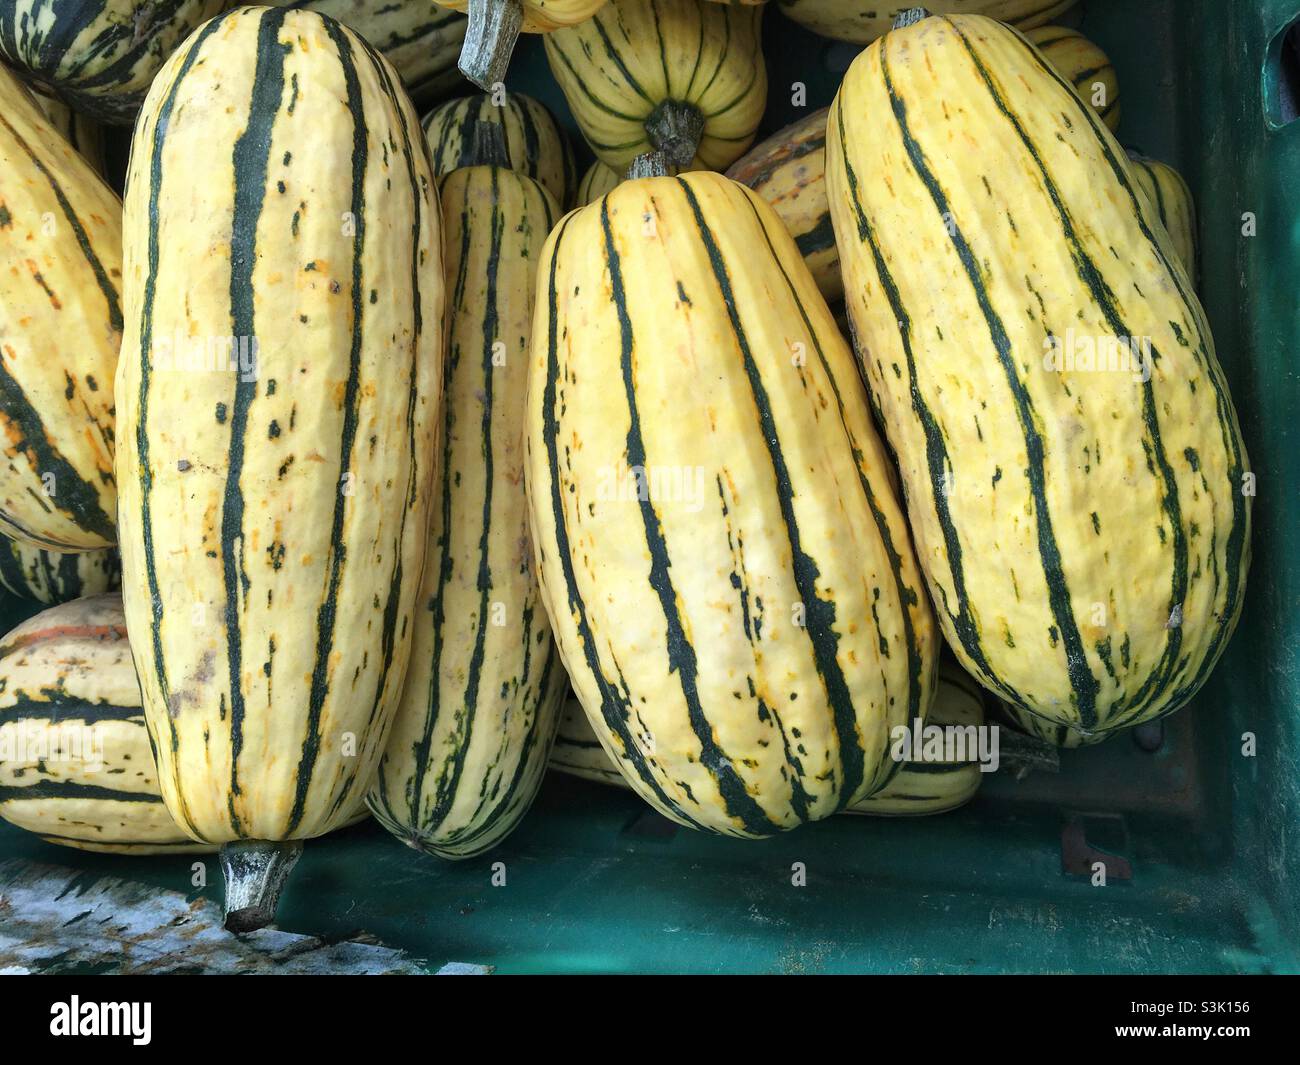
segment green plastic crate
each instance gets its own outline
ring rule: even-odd
[[[1300,499],[1286,458],[1300,450],[1300,365],[1293,346],[1300,333],[1300,121],[1293,121],[1300,92],[1300,30],[1284,45],[1283,30],[1300,16],[1298,0],[1085,0],[1081,26],[1115,61],[1121,88],[1121,142],[1176,165],[1190,182],[1199,211],[1204,299],[1258,480],[1251,573],[1242,624],[1217,670],[1194,704],[1167,722],[1164,745],[1149,754],[1124,735],[1095,748],[1062,752],[1060,774],[994,775],[971,805],[950,815],[916,821],[837,817],[762,843],[726,840],[672,827],[630,794],[551,775],[523,827],[490,855],[453,865],[405,849],[371,823],[309,844],[281,905],[279,927],[338,941],[364,931],[437,969],[447,962],[476,963],[507,972],[1300,972]],[[764,134],[807,112],[791,106],[792,83],[806,83],[808,109],[828,103],[856,48],[815,37],[787,20],[772,0],[764,26],[771,87]],[[191,857],[128,859],[67,852],[0,824],[0,855],[82,870],[86,884],[107,875],[220,900],[219,872],[209,859],[207,889],[191,890]],[[580,140],[535,37],[523,39],[508,84],[544,99]],[[30,604],[0,600],[0,620],[9,625],[34,612]],[[1086,873],[1095,852],[1107,855],[1108,885],[1096,888]],[[50,956],[45,969],[77,968],[76,961]],[[1246,733],[1255,736],[1255,756],[1241,753]],[[493,886],[494,863],[503,863],[505,885]],[[794,886],[796,862],[806,870],[806,885]],[[1248,212],[1256,235],[1242,235]]]

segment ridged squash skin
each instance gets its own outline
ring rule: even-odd
[[[741,155],[752,141],[766,103],[766,69],[760,41],[762,7],[706,3],[695,0],[610,0],[591,20],[545,37],[547,60],[581,130],[598,159],[622,174],[636,157],[659,147],[651,131],[666,101],[689,106],[703,121],[695,158],[675,163],[685,169],[723,169]]]
[[[611,190],[623,180],[623,175],[597,159],[585,172],[578,186],[575,201],[575,206],[584,206],[591,203]]]
[[[1001,701],[1000,706],[1004,715],[1020,731],[1063,749],[1074,749],[1082,746],[1093,745],[1109,738],[1113,733],[1108,732],[1085,734],[1071,727],[1051,721]]]
[[[544,599],[574,689],[602,743],[639,795],[680,824],[740,837],[764,836],[830,815],[886,784],[893,770],[887,751],[890,727],[925,714],[933,695],[936,637],[890,472],[853,360],[791,239],[767,203],[719,173],[630,180],[559,222],[543,251],[528,398],[528,495]]]
[[[114,419],[114,375],[122,333],[121,284],[121,204],[113,192],[46,118],[32,96],[7,69],[0,67],[0,453],[0,533],[33,545],[64,552],[101,549],[115,544]]]
[[[445,102],[422,119],[434,173],[440,177],[458,168],[489,164],[490,160],[479,158],[480,147],[476,140],[476,128],[482,125],[495,127],[505,148],[507,166],[540,182],[561,207],[571,202],[577,180],[572,150],[567,139],[549,110],[538,101],[521,93],[509,93],[502,104],[494,103],[491,94],[482,94]]]
[[[79,598],[104,594],[120,587],[120,563],[117,551],[112,548],[76,553],[55,553],[0,536],[0,585],[13,595],[51,605]]]
[[[110,124],[131,125],[151,82],[166,59],[196,27],[231,4],[228,0],[0,0],[0,56],[23,74],[32,85],[67,102],[76,110]]]
[[[625,175],[611,168],[597,159],[587,170],[579,183],[574,206],[584,206],[593,202],[610,191],[625,179]],[[677,173],[674,168],[668,166],[667,170],[670,175]]]
[[[462,82],[456,63],[465,36],[467,21],[464,16],[427,0],[404,2],[400,0],[264,0],[266,5],[314,11],[337,20],[355,31],[381,53],[395,68],[412,100],[419,104],[438,100]]]
[[[878,816],[921,816],[948,812],[963,805],[976,795],[983,775],[977,761],[969,760],[905,761],[885,787],[845,808],[844,813]],[[621,771],[613,764],[588,721],[581,704],[575,697],[566,699],[548,768],[567,775],[624,788],[630,787]],[[941,669],[927,724],[978,728],[985,723],[982,697],[974,681],[950,676],[948,670]]]
[[[50,123],[92,167],[101,176],[105,175],[104,139],[102,126],[94,120],[74,111],[61,101],[43,94],[33,94],[41,110]]]
[[[540,250],[559,212],[542,184],[506,168],[480,166],[455,170],[440,183],[445,235],[449,328],[439,470],[407,678],[394,729],[369,796],[371,811],[399,840],[445,858],[465,858],[491,848],[516,826],[534,799],[555,734],[566,679],[540,599],[530,546],[523,476],[523,427],[535,287]]]
[[[1203,310],[1163,228],[1149,224],[1132,169],[1110,132],[1051,65],[1017,33],[980,16],[951,16],[893,31],[855,59],[832,106],[828,142],[828,187],[850,314],[865,372],[901,468],[910,522],[945,635],[964,665],[984,686],[1019,708],[1093,736],[1169,713],[1194,696],[1223,650],[1239,617],[1249,554],[1249,463]],[[1121,351],[1115,338],[1138,338]]]
[[[888,31],[897,15],[910,8],[921,7],[932,15],[963,14],[980,14],[1024,29],[1050,22],[1074,6],[1076,0],[928,0],[924,3],[912,3],[902,0],[880,3],[857,0],[778,0],[783,14],[821,36],[863,44],[872,42]]]
[[[1134,178],[1144,197],[1149,210],[1148,217],[1158,219],[1170,236],[1175,250],[1195,285],[1198,279],[1197,224],[1194,203],[1190,190],[1180,173],[1168,164],[1141,156],[1130,151],[1129,156]]]
[[[209,23],[169,60],[151,89],[133,139],[125,208],[126,338],[118,381],[124,605],[168,808],[191,837],[210,842],[304,840],[336,827],[369,786],[389,731],[407,665],[425,545],[441,378],[443,319],[442,251],[437,192],[414,112],[391,66],[346,27],[311,12],[239,7]],[[169,342],[175,336],[256,339],[256,357],[229,369],[191,368],[194,350]]]
[[[1047,25],[1024,30],[1025,35],[1044,55],[1062,76],[1073,85],[1076,91],[1098,114],[1113,133],[1118,129],[1120,118],[1119,87],[1115,71],[1108,57],[1097,45],[1072,28]]]
[[[843,298],[843,287],[825,183],[825,149],[827,108],[822,108],[783,129],[753,148],[727,170],[727,175],[753,189],[771,204],[793,237],[821,292],[829,303]]]
[[[180,830],[162,802],[119,595],[106,595],[76,600],[44,611],[18,626],[0,641],[0,817],[51,842],[84,850],[139,854],[195,852],[214,848],[196,843]]]

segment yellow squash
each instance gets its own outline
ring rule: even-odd
[[[1133,175],[1149,209],[1148,217],[1159,221],[1169,234],[1178,257],[1186,269],[1194,284],[1198,277],[1197,226],[1194,203],[1190,190],[1179,172],[1167,164],[1129,152]]]
[[[120,563],[116,549],[110,548],[74,553],[58,553],[0,536],[0,585],[14,595],[48,604],[60,603],[87,596],[99,595],[120,587]]]
[[[39,94],[34,94],[36,101],[50,123],[87,161],[97,174],[104,175],[105,171],[103,128],[91,118],[73,110],[64,103],[54,98]]]
[[[1071,83],[1082,99],[1094,109],[1112,132],[1117,131],[1120,118],[1119,89],[1115,71],[1109,59],[1101,49],[1075,29],[1058,26],[1040,26],[1025,31],[1025,36],[1034,43],[1065,80]]]
[[[597,159],[584,174],[578,186],[575,203],[578,206],[583,206],[592,202],[611,190],[623,180],[622,174]]]
[[[655,149],[664,152],[668,165],[684,169],[722,169],[739,157],[752,141],[766,103],[766,70],[760,44],[762,7],[709,3],[698,0],[611,0],[594,17],[580,25],[554,32],[544,39],[548,61],[580,128],[597,157],[620,174],[636,157]]]
[[[921,758],[905,761],[885,787],[845,808],[844,813],[880,816],[920,816],[948,812],[967,803],[977,792],[983,776],[978,762],[972,755],[978,743],[975,731],[984,726],[983,698],[976,684],[958,670],[943,665],[940,671],[934,701],[926,720],[926,726],[950,726],[962,730],[961,748],[954,748],[954,757]],[[565,702],[549,767],[557,772],[596,782],[626,788],[630,785],[608,756],[575,696]]]
[[[823,108],[786,127],[752,149],[726,171],[728,176],[752,188],[771,204],[793,237],[824,297],[831,303],[842,298],[843,288],[825,184],[825,149],[827,109]]]
[[[888,755],[890,728],[926,714],[933,692],[937,638],[891,475],[852,357],[790,236],[765,200],[717,173],[632,179],[558,223],[542,255],[528,399],[528,492],[544,600],[573,686],[598,737],[634,789],[665,815],[683,824],[740,837],[764,836],[830,815],[884,786],[895,768]]]
[[[572,151],[567,139],[549,110],[538,101],[522,93],[510,93],[494,98],[493,94],[481,94],[445,102],[422,119],[434,173],[440,177],[458,168],[489,164],[496,161],[482,156],[485,151],[495,152],[498,142],[505,150],[501,163],[540,182],[560,205],[567,205],[574,194],[576,175]]]
[[[162,802],[119,595],[103,595],[55,606],[24,622],[0,640],[0,818],[55,843],[84,850],[140,854],[210,851],[216,847],[195,842],[178,827]]]
[[[945,635],[967,670],[1003,700],[1090,736],[1170,713],[1194,696],[1225,647],[1240,613],[1249,555],[1250,467],[1204,313],[1164,228],[1151,224],[1131,167],[1112,135],[1072,88],[1018,33],[981,16],[950,16],[892,31],[855,59],[832,106],[828,140],[828,189],[850,313],[865,372],[902,470],[910,522]]]
[[[0,65],[0,482],[0,532],[29,544],[61,552],[102,549],[115,543],[114,422],[114,376],[121,336],[121,203],[90,165],[53,126],[15,75]]]
[[[1024,29],[1049,22],[1074,6],[1076,0],[926,0],[922,3],[893,0],[778,0],[784,15],[822,36],[864,44],[874,41],[888,30],[896,16],[909,9],[922,8],[934,15],[960,13],[985,15]]]
[[[534,799],[554,736],[565,677],[540,600],[529,540],[523,477],[523,424],[535,284],[541,247],[558,213],[543,185],[504,167],[478,166],[453,171],[441,184],[446,247],[449,327],[441,458],[409,669],[394,728],[368,801],[377,819],[403,842],[445,858],[467,857],[491,848],[514,828]]]
[[[149,92],[134,134],[125,215],[126,338],[118,377],[118,460],[125,609],[167,806],[192,838],[223,844],[229,925],[243,930],[270,920],[277,884],[306,840],[340,825],[371,784],[399,699],[410,648],[425,547],[441,380],[443,309],[442,247],[437,192],[415,114],[390,65],[351,31],[310,11],[238,7],[208,24],[168,61]]]

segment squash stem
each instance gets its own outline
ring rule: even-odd
[[[523,7],[521,0],[470,0],[467,26],[458,65],[462,74],[484,91],[492,91],[493,87],[503,82],[516,41],[522,27]]]
[[[928,9],[919,6],[902,10],[896,13],[891,25],[891,29],[901,29],[918,23],[932,14]]]
[[[281,892],[302,852],[302,840],[281,841],[239,840],[223,844],[220,849],[220,859],[225,882],[225,900],[224,923],[227,930],[240,934],[260,929],[273,920]]]
[[[688,167],[695,158],[704,130],[704,115],[694,104],[675,100],[666,100],[659,103],[645,120],[644,127],[653,146],[664,154],[668,165],[680,168]]]
[[[671,172],[664,152],[657,150],[638,155],[630,165],[625,176],[628,180],[640,178],[669,176]]]

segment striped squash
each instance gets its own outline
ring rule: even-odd
[[[405,676],[424,550],[441,383],[443,289],[437,192],[414,111],[390,65],[351,31],[313,12],[245,7],[211,21],[168,61],[151,89],[134,134],[125,213],[126,334],[118,381],[118,460],[125,609],[168,808],[193,838],[223,844],[230,926],[243,929],[270,919],[266,907],[249,906],[246,888],[277,879],[306,839],[334,828],[372,782]]]
[[[981,14],[1013,25],[1023,30],[1049,22],[1074,6],[1076,0],[926,0],[922,3],[893,0],[885,3],[867,2],[863,0],[779,0],[782,13],[820,36],[864,44],[870,43],[889,30],[895,17],[909,9],[920,7],[935,15],[958,13]]]
[[[999,701],[1002,714],[1020,731],[1058,747],[1069,749],[1095,744],[1109,738],[1113,733],[1107,732],[1085,734],[1066,725],[1046,719],[1003,701]]]
[[[1070,82],[1083,100],[1093,108],[1112,132],[1117,130],[1120,118],[1119,87],[1114,68],[1105,53],[1078,31],[1067,27],[1046,25],[1026,30],[1025,35],[1043,54],[1065,80]]]
[[[1158,219],[1168,233],[1178,257],[1186,269],[1194,285],[1198,278],[1197,227],[1193,197],[1185,181],[1173,167],[1130,151],[1129,156],[1133,176],[1148,208],[1148,217]]]
[[[436,108],[423,118],[422,123],[429,147],[434,173],[440,177],[458,168],[487,164],[492,161],[481,157],[480,127],[495,127],[505,148],[505,165],[540,182],[561,206],[567,205],[574,195],[576,172],[572,151],[567,139],[549,110],[538,101],[521,93],[509,93],[498,105],[491,94],[481,94],[448,102]]]
[[[468,13],[469,23],[459,65],[462,73],[482,89],[489,91],[502,84],[519,32],[543,34],[586,21],[600,9],[606,0],[436,0],[444,7]]]
[[[0,534],[60,552],[102,549],[115,543],[116,490],[113,475],[114,421],[114,374],[121,337],[121,207],[117,197],[45,117],[33,98],[7,69],[0,67],[0,427],[4,431],[0,464]]]
[[[115,125],[131,125],[151,82],[164,61],[191,31],[226,7],[229,0],[0,0],[0,57],[19,70],[32,85],[69,103],[76,111]]]
[[[625,172],[634,158],[655,149],[664,152],[669,165],[687,169],[723,169],[740,156],[752,141],[766,103],[766,69],[760,46],[761,7],[705,3],[694,0],[611,0],[591,20],[553,33],[544,38],[548,61],[581,130],[597,157],[618,172]]]
[[[752,188],[771,204],[792,235],[823,296],[830,302],[843,298],[843,288],[825,184],[825,146],[827,109],[823,108],[786,127],[752,149],[726,171],[728,176]]]
[[[368,800],[374,815],[389,831],[410,845],[446,858],[463,858],[488,850],[508,834],[525,814],[539,787],[555,732],[566,677],[540,603],[529,540],[523,478],[523,416],[538,255],[558,213],[543,185],[509,169],[480,165],[455,171],[442,180],[449,322],[440,464],[409,670],[394,729]]]
[[[383,55],[395,68],[412,100],[419,104],[431,102],[444,96],[461,82],[457,62],[466,32],[467,21],[464,16],[426,0],[403,2],[399,0],[261,0],[266,6],[285,7],[313,11],[331,17],[353,29]]]
[[[1035,48],[1003,25],[979,16],[950,16],[893,31],[856,58],[832,106],[828,143],[828,188],[850,313],[867,377],[901,466],[911,525],[945,635],[966,668],[992,692],[1025,710],[1093,736],[1175,711],[1195,694],[1225,647],[1240,613],[1249,553],[1248,459],[1203,311],[1163,229],[1148,224],[1131,168],[1109,131]],[[987,149],[952,153],[954,135]]]
[[[948,812],[968,802],[977,792],[983,775],[976,759],[963,758],[951,760],[905,761],[886,787],[848,806],[843,813],[882,816],[917,816]],[[626,779],[608,756],[587,719],[580,702],[572,696],[565,702],[549,767],[558,772],[599,783],[628,788]],[[949,725],[963,728],[984,726],[983,700],[977,685],[958,671],[942,667],[939,676],[934,701],[927,718],[927,725]]]
[[[854,804],[847,812],[877,816],[923,816],[949,812],[966,804],[978,791],[984,775],[978,759],[979,731],[985,727],[984,698],[979,686],[963,671],[943,660],[940,667],[934,703],[925,723],[927,729],[932,725],[961,733],[954,737],[954,747],[933,753],[925,747],[929,739],[923,734],[913,737],[913,751],[920,754],[905,761],[886,787]]]
[[[101,177],[105,172],[104,141],[103,128],[94,120],[74,111],[61,101],[41,94],[34,94],[37,103],[49,122],[86,160]]]
[[[120,588],[120,562],[116,549],[110,548],[78,553],[57,553],[0,536],[0,585],[13,595],[47,604],[61,603],[87,596],[99,595]]]
[[[579,183],[575,200],[575,206],[583,206],[593,202],[610,191],[625,178],[625,174],[614,170],[597,159],[588,169]],[[677,172],[676,168],[668,167],[667,172],[672,175]]]
[[[740,837],[762,837],[833,813],[885,785],[894,768],[887,751],[890,727],[924,715],[933,695],[937,638],[886,458],[852,359],[791,238],[765,200],[719,174],[633,179],[559,222],[543,251],[528,398],[528,492],[543,595],[574,689],[604,747],[641,797],[678,823]]]
[[[119,596],[101,595],[52,607],[21,624],[0,641],[0,817],[51,842],[85,850],[140,854],[211,851],[214,846],[196,843],[179,829],[162,802]]]
[[[584,174],[578,186],[575,201],[575,206],[584,206],[598,199],[610,191],[624,179],[622,174],[597,159]]]

